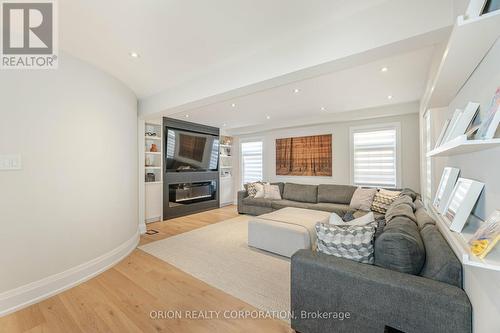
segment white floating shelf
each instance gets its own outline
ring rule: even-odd
[[[229,169],[234,167],[231,166],[220,166],[220,168],[225,169]]]
[[[145,136],[145,139],[148,140],[161,140],[161,137],[153,136]]]
[[[157,155],[161,155],[161,152],[147,152],[146,150],[145,154]]]
[[[231,148],[232,146],[233,145],[224,144],[220,144],[220,148],[221,147]]]
[[[498,245],[494,248],[491,251],[484,259],[481,259],[472,254],[469,247],[468,242],[476,231],[482,221],[471,215],[468,222],[461,233],[454,232],[449,229],[449,224],[437,211],[434,207],[431,207],[431,212],[434,216],[437,225],[442,234],[463,265],[471,266],[496,271],[500,271],[500,246]]]
[[[483,150],[489,149],[500,146],[500,138],[489,139],[483,140],[466,140],[459,138],[454,140],[450,141],[427,153],[427,157],[445,156],[449,156],[470,153]]]
[[[493,45],[500,35],[500,11],[495,11],[475,18],[466,19],[462,16],[458,17],[450,36],[447,46],[428,95],[426,104],[428,108],[434,108],[447,106],[455,96]]]
[[[161,166],[145,166],[145,169],[161,169]]]
[[[163,182],[161,181],[155,181],[153,182],[145,182],[146,185],[159,184],[163,184]]]

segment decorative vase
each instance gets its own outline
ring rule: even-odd
[[[158,152],[158,148],[156,144],[152,144],[150,150],[150,152]]]

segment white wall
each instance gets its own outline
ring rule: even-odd
[[[67,54],[61,54],[59,70],[1,71],[0,79],[0,154],[22,154],[23,169],[19,171],[0,171],[0,306],[9,291],[60,273],[104,255],[137,236],[138,220],[137,100],[134,94],[117,80],[89,65]]]
[[[483,192],[473,213],[483,219],[496,209],[500,209],[500,147],[489,150],[463,155],[433,159],[433,183],[434,193],[441,176],[444,166],[456,167],[460,169],[462,177],[478,180],[486,184]],[[483,120],[493,95],[500,84],[500,40],[494,46],[461,90],[450,104],[447,110],[431,112],[431,117],[433,124],[433,137],[437,138],[446,119],[450,117],[456,108],[463,109],[469,101],[480,102],[480,115]],[[493,272],[471,267],[464,267],[465,279],[465,288],[473,305],[474,315],[474,324],[475,332],[496,332],[500,331],[500,276],[500,272]]]
[[[330,123],[312,126],[282,129],[238,136],[239,141],[254,138],[260,138],[264,140],[264,180],[271,181],[294,182],[308,184],[330,183],[339,184],[351,184],[350,167],[350,144],[349,131],[350,127],[385,124],[397,122],[401,124],[401,159],[402,178],[401,185],[418,191],[420,175],[419,154],[419,142],[418,103],[405,104],[405,108],[411,109],[414,113],[397,116],[385,117],[372,119]],[[277,176],[275,170],[275,140],[279,138],[316,135],[333,134],[333,169],[331,177]],[[241,185],[241,179],[238,174],[238,185]]]

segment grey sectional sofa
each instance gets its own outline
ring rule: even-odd
[[[286,207],[293,207],[320,210],[330,212],[334,212],[342,216],[348,212],[353,211],[349,206],[352,197],[356,187],[348,185],[335,185],[331,184],[313,185],[308,185],[289,183],[272,183],[279,186],[282,198],[282,200],[272,200],[261,198],[255,198],[249,197],[246,190],[238,191],[238,212],[242,214],[259,215],[271,212]]]
[[[417,198],[404,209],[394,209],[398,214],[389,221],[375,240],[375,265],[369,265],[309,250],[300,250],[293,255],[291,261],[291,309],[294,315],[291,321],[292,328],[301,333],[343,332],[384,332],[397,330],[409,333],[431,332],[448,333],[470,333],[472,329],[472,310],[470,302],[462,287],[462,266],[440,233],[433,220],[427,213],[421,201]],[[340,312],[349,313],[349,317],[342,320],[331,318]],[[318,318],[318,314],[323,314],[329,318],[322,317]]]

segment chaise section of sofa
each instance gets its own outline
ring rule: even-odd
[[[291,309],[295,316],[292,320],[292,328],[299,332],[308,333],[333,332],[383,332],[390,327],[407,333],[428,332],[470,333],[472,329],[472,310],[470,302],[462,286],[462,266],[436,226],[434,221],[427,213],[418,197],[411,205],[416,210],[393,209],[399,215],[390,220],[375,241],[375,265],[363,264],[346,259],[328,255],[309,250],[301,250],[292,255],[291,274]],[[301,314],[318,313],[349,312],[351,318],[342,320],[330,320],[306,317]]]

